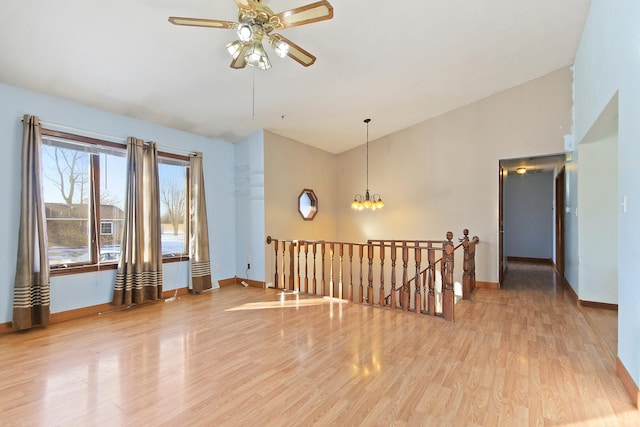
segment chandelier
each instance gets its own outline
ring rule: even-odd
[[[368,168],[369,146],[369,124],[371,120],[368,118],[364,120],[367,129],[366,136],[366,189],[364,197],[360,194],[356,194],[351,205],[351,209],[358,210],[370,209],[372,210],[381,209],[385,206],[379,194],[375,194],[371,195],[368,183]]]

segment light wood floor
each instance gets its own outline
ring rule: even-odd
[[[589,307],[580,307],[590,325],[601,339],[602,343],[612,359],[613,361],[616,358],[618,349],[618,312],[613,310]]]
[[[46,329],[0,336],[0,425],[49,426],[53,425],[104,426],[133,425],[199,426],[222,425],[262,426],[267,425],[419,425],[484,426],[569,425],[640,425],[640,416],[617,378],[613,364],[583,316],[571,302],[568,294],[558,286],[552,271],[510,268],[504,290],[479,289],[472,300],[458,302],[455,322],[383,309],[239,286],[220,289],[201,296],[184,296],[176,301],[56,324]]]

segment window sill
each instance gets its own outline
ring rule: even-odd
[[[119,263],[115,262],[108,263],[85,265],[70,266],[64,267],[52,267],[50,270],[50,276],[60,276],[84,273],[111,270],[117,269]],[[163,257],[163,264],[187,261],[190,259],[188,255],[177,255],[179,256]]]

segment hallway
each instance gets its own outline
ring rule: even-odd
[[[552,268],[547,265],[528,262],[509,261],[508,269],[503,286],[503,290],[519,290],[526,291],[537,290],[543,292],[554,292],[565,296],[566,290]],[[579,309],[585,317],[592,330],[599,338],[603,347],[610,357],[614,366],[617,353],[617,311],[601,308],[581,306]]]

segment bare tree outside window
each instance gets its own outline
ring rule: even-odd
[[[184,185],[181,186],[173,179],[163,181],[165,182],[160,187],[161,197],[161,201],[164,207],[164,212],[162,220],[163,223],[171,223],[173,230],[173,235],[177,237],[180,225],[185,223],[186,205]]]
[[[75,199],[75,203],[86,203],[87,194],[85,194],[85,188],[88,182],[88,174],[87,167],[88,155],[81,151],[68,149],[57,147],[45,146],[43,150],[51,161],[44,163],[48,165],[54,166],[45,171],[45,176],[59,191],[61,196],[67,205],[72,205],[76,196],[76,190],[79,190],[79,198]]]

